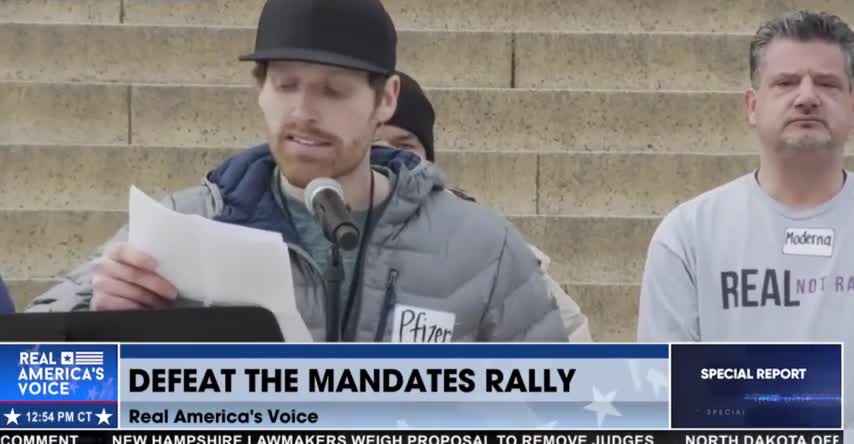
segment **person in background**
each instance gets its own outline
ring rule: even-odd
[[[418,82],[408,74],[398,71],[400,79],[400,88],[397,107],[393,116],[378,128],[375,137],[377,143],[387,144],[401,150],[408,151],[427,161],[435,162],[434,136],[435,112],[431,102]],[[577,304],[548,273],[550,258],[533,245],[529,245],[532,251],[536,255],[549,287],[550,292],[556,300],[571,342],[592,342],[588,319]],[[448,188],[454,194],[463,199],[475,202],[475,198],[458,189]]]

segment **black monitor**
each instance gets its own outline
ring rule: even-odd
[[[284,338],[275,316],[268,310],[260,307],[230,306],[231,307],[180,308],[146,311],[84,312],[22,313],[0,316],[0,341],[7,342],[283,342]]]

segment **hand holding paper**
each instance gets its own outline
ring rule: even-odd
[[[287,249],[280,234],[211,220],[195,215],[186,215],[170,210],[132,185],[130,190],[129,213],[129,243],[154,257],[158,262],[158,273],[177,287],[181,297],[201,302],[206,306],[217,305],[257,305],[268,309],[275,314],[286,339],[291,342],[311,342],[312,338],[296,306],[290,260]]]

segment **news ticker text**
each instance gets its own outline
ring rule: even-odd
[[[177,431],[108,431],[47,432],[0,431],[0,444],[839,444],[843,443],[843,432],[839,430],[820,431],[810,430],[738,431],[706,430],[659,430],[653,431],[635,430],[606,431],[510,430],[427,431],[407,430],[294,431],[207,431],[199,430]]]

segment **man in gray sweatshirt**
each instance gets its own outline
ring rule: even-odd
[[[854,185],[844,167],[844,149],[854,122],[854,66],[854,34],[845,22],[833,15],[802,12],[788,14],[764,24],[751,41],[749,62],[752,85],[744,97],[748,121],[759,139],[759,169],[680,205],[664,218],[650,243],[642,284],[638,331],[639,341],[851,341],[854,313],[854,231]],[[848,409],[850,419],[854,409]]]

